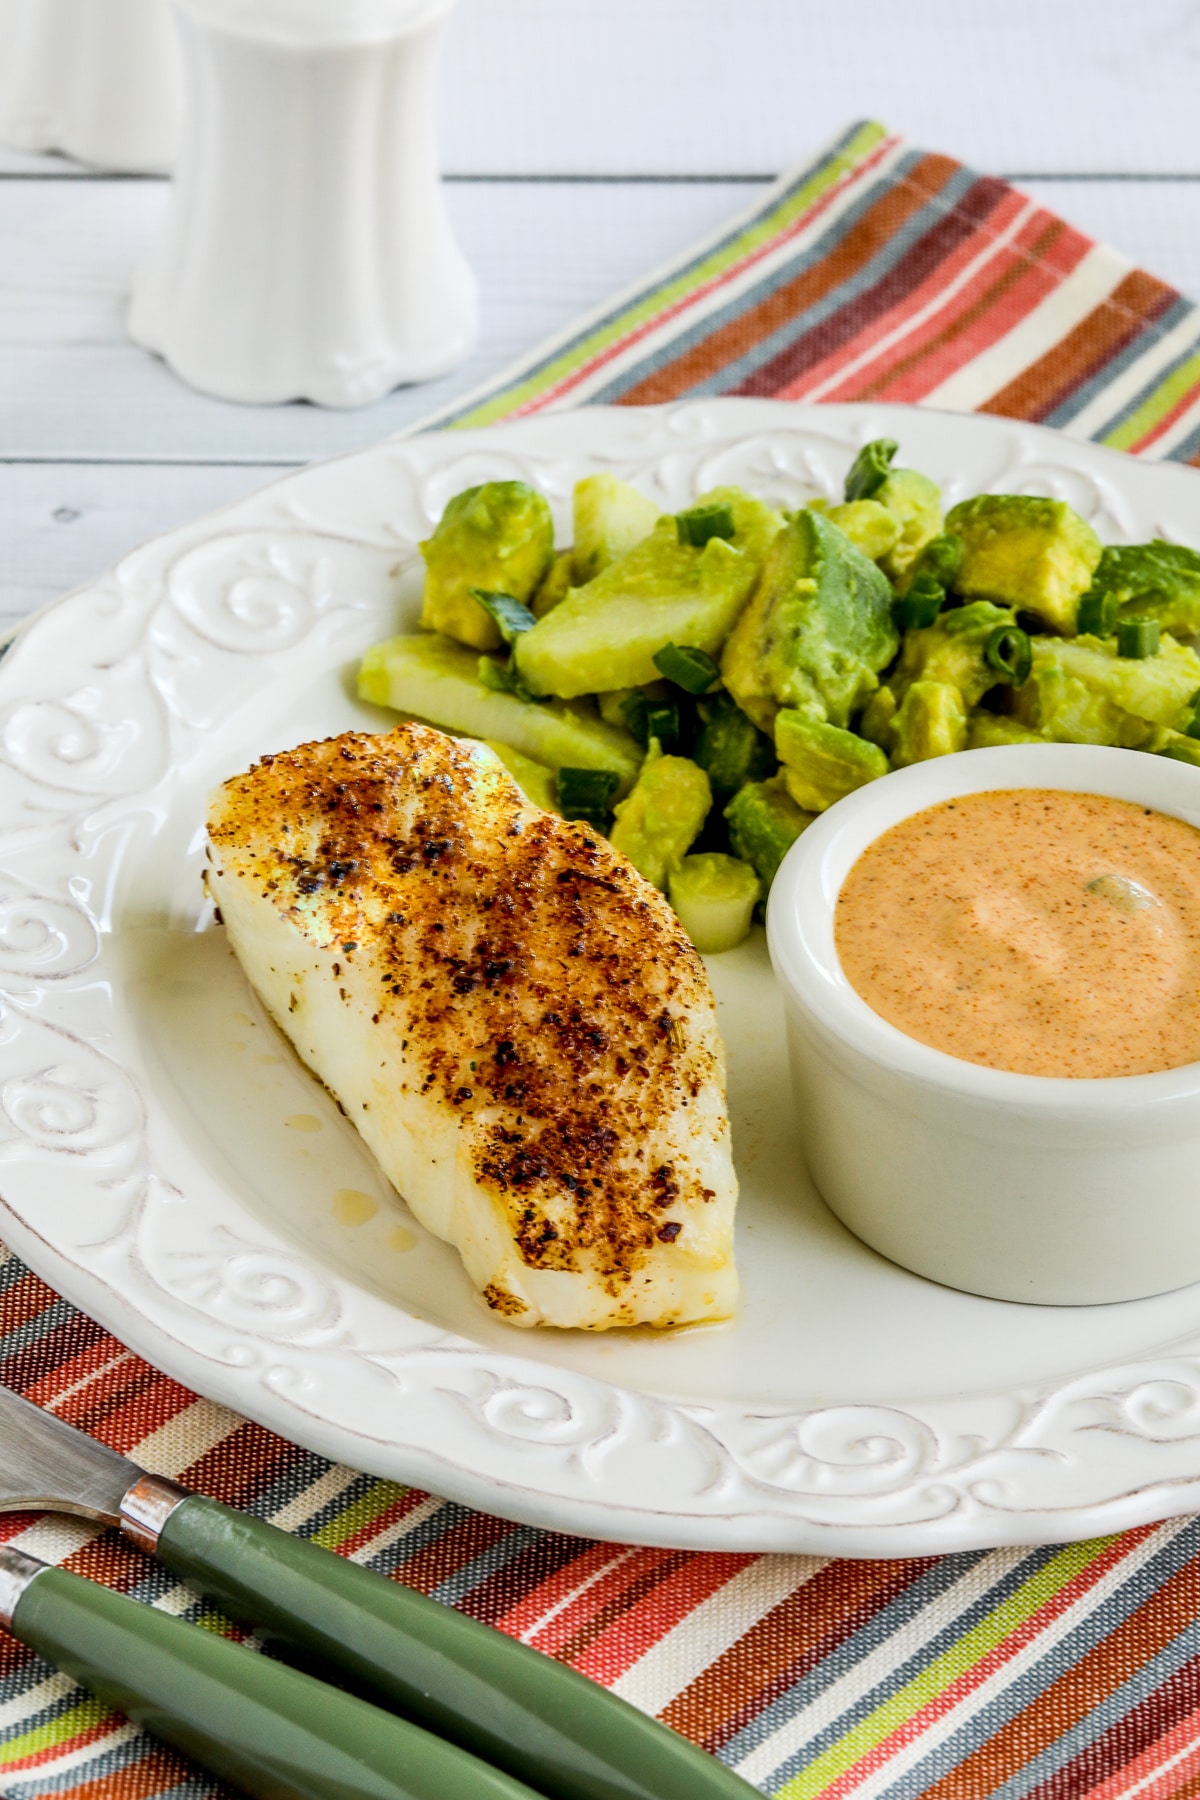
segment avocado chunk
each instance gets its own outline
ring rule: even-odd
[[[1046,741],[1039,733],[1009,716],[978,709],[971,713],[968,722],[967,749],[976,749],[1040,743]]]
[[[528,604],[536,620],[544,617],[566,598],[573,581],[573,551],[567,550],[556,554],[546,574]]]
[[[627,799],[617,805],[610,840],[614,848],[621,852],[646,879],[665,891],[669,874],[678,867],[703,827],[712,804],[711,788],[705,772],[687,758],[664,755],[653,740],[637,780]]]
[[[1184,637],[1200,636],[1200,552],[1182,545],[1156,540],[1146,544],[1105,547],[1087,597],[1111,595],[1121,615],[1155,617],[1162,630]]]
[[[653,530],[662,510],[636,489],[609,473],[602,472],[579,480],[574,487],[574,547],[572,553],[572,585],[582,586],[594,579],[603,569],[633,548]]]
[[[1156,726],[1175,728],[1200,687],[1200,656],[1164,633],[1157,654],[1144,658],[1121,657],[1113,640],[1083,636],[1068,642],[1045,637],[1033,639],[1033,675],[1035,679],[1053,668],[1081,682],[1090,693],[1107,701],[1125,713]]]
[[[763,892],[758,875],[748,863],[721,853],[709,852],[685,857],[677,869],[669,874],[668,897],[694,946],[702,954],[718,954],[736,947],[749,934],[754,908]]]
[[[359,669],[358,690],[362,700],[414,716],[450,732],[505,744],[552,769],[571,767],[610,770],[619,777],[619,792],[627,792],[634,783],[643,754],[629,733],[605,724],[590,704],[532,704],[509,693],[490,690],[479,680],[477,655],[445,637],[425,632],[389,639],[367,650]]]
[[[899,519],[875,499],[861,499],[856,501],[840,503],[826,508],[824,516],[840,529],[861,552],[873,561],[877,561],[896,548],[901,539],[902,529]]]
[[[776,749],[783,766],[782,772],[790,798],[804,811],[818,814],[857,788],[888,773],[888,759],[880,748],[854,733],[787,708],[778,714],[775,726]]]
[[[999,628],[1014,624],[1012,611],[982,600],[942,612],[931,626],[907,631],[899,663],[886,684],[900,703],[912,682],[923,679],[957,686],[968,709],[1003,678],[986,660],[986,645]]]
[[[940,490],[935,482],[917,471],[903,468],[892,470],[871,497],[892,515],[899,527],[898,541],[881,557],[881,566],[890,579],[899,583],[916,562],[925,546],[943,532],[943,520]]]
[[[762,547],[783,524],[779,514],[736,489],[718,489],[700,501],[729,503],[736,523],[732,541],[715,536],[699,547],[680,542],[674,516],[661,517],[651,533],[585,585],[571,590],[566,599],[522,638],[515,654],[519,674],[533,693],[564,698],[654,682],[660,675],[653,658],[669,644],[686,645],[716,657],[758,579]]]
[[[485,740],[486,747],[493,753],[513,778],[529,803],[545,811],[558,812],[557,780],[554,771],[498,740]]]
[[[892,727],[892,762],[898,768],[965,749],[968,733],[967,709],[961,688],[949,682],[921,679],[909,686],[895,716]]]
[[[982,495],[954,506],[946,520],[947,529],[962,538],[964,549],[956,580],[957,591],[968,597],[981,595],[1035,613],[1051,630],[1073,636],[1080,599],[1088,591],[1102,556],[1102,545],[1091,526],[1062,501],[1027,495]]]
[[[736,702],[762,730],[770,732],[779,708],[794,705],[842,727],[877,686],[877,672],[893,659],[900,641],[891,616],[892,590],[879,569],[827,518],[806,509],[794,515],[770,547],[754,597],[731,633],[722,660],[722,675]]]
[[[768,892],[780,865],[791,846],[817,815],[800,809],[787,790],[781,775],[767,781],[745,784],[725,808],[724,817],[729,826],[731,844],[736,856],[754,868],[762,884],[764,893]]]
[[[1038,655],[1038,643],[1035,639],[1035,662],[1032,676],[1015,697],[1015,718],[1044,741],[1077,743],[1136,749],[1148,746],[1157,728],[1129,713],[1055,662]]]
[[[538,491],[521,481],[496,481],[465,490],[450,501],[431,537],[419,545],[426,567],[421,624],[481,650],[497,649],[502,641],[496,624],[471,596],[471,588],[507,594],[525,604],[533,597],[554,559],[554,527],[549,505]]]

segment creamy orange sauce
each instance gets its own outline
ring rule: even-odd
[[[979,793],[938,805],[902,821],[868,847],[845,879],[834,916],[837,952],[847,978],[873,1010],[911,1037],[957,1057],[999,1069],[1055,1077],[1113,1077],[1163,1070],[1200,1060],[1200,831],[1185,822],[1132,803],[1090,794],[1031,789]]]

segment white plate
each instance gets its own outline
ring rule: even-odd
[[[977,1300],[909,1276],[864,1248],[833,1220],[808,1185],[791,1121],[780,1008],[760,937],[710,965],[729,1051],[745,1302],[736,1324],[671,1336],[522,1334],[495,1318],[470,1291],[454,1253],[416,1228],[345,1122],[268,1025],[200,902],[202,815],[207,791],[263,752],[386,719],[353,699],[354,663],[366,644],[413,621],[420,576],[414,546],[454,492],[485,477],[524,476],[543,487],[566,533],[573,480],[601,466],[633,479],[673,509],[720,481],[789,501],[836,492],[854,447],[887,433],[954,498],[991,487],[1065,496],[1111,541],[1160,535],[1200,542],[1200,481],[1184,468],[1138,464],[1033,427],[922,411],[713,400],[660,409],[565,412],[491,430],[400,440],[290,477],[244,503],[152,544],[34,620],[0,668],[0,1233],[40,1274],[145,1356],[184,1382],[328,1456],[536,1524],[600,1536],[689,1546],[889,1556],[1081,1537],[1200,1507],[1200,1287],[1129,1305],[1059,1311]]]

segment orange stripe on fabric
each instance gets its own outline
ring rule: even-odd
[[[1077,387],[1098,373],[1136,336],[1143,325],[1153,321],[1178,297],[1175,290],[1141,270],[1134,270],[1115,287],[1109,296],[1045,354],[977,408],[979,412],[1019,419],[1038,419],[1050,413]]]
[[[0,1294],[0,1336],[8,1335],[30,1323],[59,1300],[59,1296],[31,1271],[27,1270]]]
[[[9,1762],[4,1765],[4,1772],[6,1776],[43,1767],[83,1750],[105,1738],[125,1722],[120,1713],[110,1713],[89,1728],[26,1757]]]
[[[845,1800],[859,1784],[951,1712],[1022,1650],[1033,1644],[1043,1631],[1070,1608],[1158,1528],[1152,1524],[1132,1531],[1099,1555],[994,1648],[926,1704],[823,1791],[822,1800]]]
[[[250,1421],[242,1421],[238,1428],[187,1468],[180,1477],[183,1484],[234,1507],[252,1502],[290,1470],[308,1460],[308,1453]]]
[[[964,1793],[985,1793],[1017,1772],[1074,1727],[1184,1631],[1194,1627],[1200,1595],[1200,1568],[1192,1561],[1171,1575],[1140,1607],[1053,1682],[1032,1703],[1004,1725],[983,1745],[927,1790],[921,1800],[961,1800]]]
[[[506,416],[514,419],[541,411],[558,403],[603,368],[610,365],[634,345],[647,339],[774,253],[779,246],[800,236],[850,187],[863,180],[896,145],[898,140],[892,137],[879,144],[873,152],[838,181],[786,229],[708,281],[692,289],[674,304],[656,313],[555,384]]]
[[[640,1660],[658,1641],[756,1558],[751,1555],[682,1555],[678,1561],[664,1565],[650,1585],[631,1591],[631,1600],[575,1661],[575,1666],[606,1686],[613,1684]]]
[[[550,1653],[550,1646],[542,1642],[539,1624],[549,1612],[561,1607],[580,1586],[595,1580],[617,1552],[617,1547],[606,1543],[592,1543],[578,1555],[548,1576],[495,1620],[494,1624],[508,1635],[521,1638]]]
[[[66,1392],[100,1373],[133,1360],[130,1352],[114,1340],[102,1337],[57,1365],[44,1377],[29,1384],[23,1392],[32,1403],[53,1409]]]
[[[621,396],[621,405],[655,404],[678,397],[742,356],[854,277],[928,201],[929,195],[948,183],[961,166],[947,157],[927,156],[919,166],[929,180],[889,186],[838,243],[834,251],[767,296],[758,306],[746,308],[677,358],[650,373]]]
[[[868,1621],[931,1566],[936,1558],[832,1563],[772,1609],[698,1676],[660,1715],[665,1723],[711,1750],[726,1742],[760,1710]]]
[[[1008,332],[1041,301],[1088,252],[1090,242],[1042,214],[1026,222],[1009,245],[997,245],[992,229],[978,234],[897,310],[875,322],[869,330],[788,392],[789,398],[822,386],[822,400],[871,399],[918,400]],[[875,350],[866,368],[851,370],[843,383],[829,387],[830,374]],[[888,335],[903,328],[905,316],[914,318],[926,306],[931,316],[904,332],[901,344],[886,344]],[[977,258],[981,264],[953,297],[938,298],[951,283],[966,273]],[[1007,206],[996,230],[1011,222],[1016,209]],[[1066,247],[1065,270],[1055,265],[1054,253]]]
[[[518,1528],[511,1523],[486,1514],[470,1514],[443,1535],[415,1552],[398,1566],[397,1574],[403,1583],[429,1595],[450,1577],[492,1548]]]
[[[126,1364],[105,1373],[95,1382],[87,1384],[54,1409],[58,1417],[101,1440],[122,1455],[130,1452],[138,1443],[192,1405],[196,1395],[169,1377],[161,1376],[140,1360],[132,1357]]]
[[[196,1779],[196,1770],[173,1752],[163,1748],[154,1748],[139,1760],[119,1769],[63,1789],[55,1789],[55,1800],[148,1800],[152,1796],[168,1792]],[[214,1796],[220,1791],[214,1781],[211,1790]]]
[[[655,1548],[626,1550],[585,1593],[566,1607],[538,1637],[538,1647],[575,1666],[616,1621],[677,1566],[686,1553]]]
[[[1052,294],[1091,251],[1090,241],[1074,232],[1059,229],[1056,223],[1034,235],[1032,229],[1020,233],[1012,250],[1006,251],[944,309],[938,309],[925,326],[905,338],[905,353],[868,381],[852,383],[860,397],[915,404],[998,342]]]

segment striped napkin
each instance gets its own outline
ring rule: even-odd
[[[0,1379],[149,1466],[351,1556],[567,1661],[706,1746],[765,1792],[799,1800],[1082,1800],[1180,1800],[1200,1793],[1200,1520],[1184,1519],[1082,1544],[882,1562],[841,1562],[801,1556],[710,1555],[608,1545],[521,1527],[332,1465],[195,1396],[151,1368],[0,1250]],[[1187,299],[1006,186],[864,123],[779,183],[732,227],[631,290],[434,423],[466,426],[586,402],[649,403],[697,393],[915,402],[1036,420],[1136,453],[1200,463],[1200,313]],[[0,1792],[9,1800],[56,1795],[76,1800],[208,1800],[223,1792],[9,1641],[0,1644]],[[125,1542],[72,1521],[0,1519],[0,1538],[220,1630],[231,1629]]]

